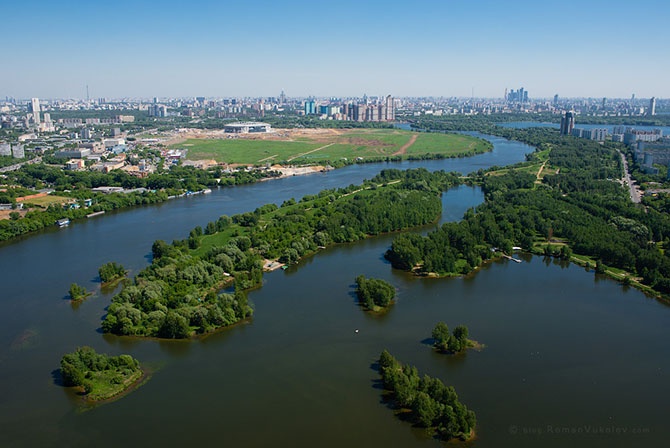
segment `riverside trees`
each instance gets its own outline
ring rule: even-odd
[[[614,144],[559,136],[556,130],[538,128],[519,130],[492,127],[486,131],[520,140],[546,150],[549,156],[547,166],[552,167],[553,173],[536,182],[531,174],[512,168],[499,173],[479,172],[478,177],[486,196],[486,202],[475,209],[468,211],[461,222],[444,224],[436,231],[424,236],[405,234],[397,236],[386,256],[396,268],[413,271],[419,274],[458,275],[468,273],[492,256],[491,247],[507,252],[514,246],[543,253],[542,243],[550,244],[557,238],[566,249],[556,247],[546,252],[569,258],[572,253],[591,257],[604,273],[609,266],[625,270],[659,293],[670,294],[670,253],[660,250],[670,243],[670,217],[650,207],[644,208],[632,203],[627,193],[616,180],[621,174],[620,158]]]

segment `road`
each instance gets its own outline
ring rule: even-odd
[[[39,163],[43,160],[42,159],[41,157],[36,157],[36,158],[22,162],[12,165],[1,168],[0,169],[0,173],[1,173],[18,170],[20,168],[25,164],[32,164]]]
[[[641,196],[639,190],[630,177],[627,160],[624,154],[620,151],[618,151],[621,157],[623,168],[623,176],[621,180],[623,184],[628,185],[629,190],[632,203],[641,203]]]

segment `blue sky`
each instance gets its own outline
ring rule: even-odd
[[[468,96],[501,97],[505,89],[526,88],[532,97],[631,97],[670,97],[670,2],[651,0],[632,2],[591,0],[535,1],[442,0],[438,1],[264,1],[128,1],[102,2],[73,0],[66,2],[35,0],[4,5],[1,29],[5,44],[0,55],[0,97],[85,98],[87,83],[92,97],[277,96],[282,89],[290,96],[351,96],[392,94],[396,96]]]

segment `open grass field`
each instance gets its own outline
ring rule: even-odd
[[[170,147],[177,149],[188,149],[188,160],[204,160],[209,159],[232,164],[299,163],[331,162],[338,160],[371,159],[383,157],[401,157],[422,156],[426,154],[448,157],[484,152],[491,149],[490,144],[483,140],[463,135],[428,133],[418,133],[393,129],[359,129],[309,133],[279,137],[272,136],[211,139],[190,139]]]
[[[45,208],[46,208],[53,204],[62,204],[70,202],[72,198],[60,196],[52,195],[47,195],[47,196],[36,198],[32,198],[25,201],[26,204],[30,204]]]

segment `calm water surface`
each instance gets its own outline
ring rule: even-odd
[[[462,400],[478,413],[478,438],[473,447],[557,446],[657,446],[670,435],[663,418],[669,391],[670,352],[665,341],[670,315],[663,305],[575,266],[560,266],[539,258],[528,258],[526,263],[493,263],[468,279],[422,280],[394,270],[382,259],[392,235],[328,249],[290,269],[266,275],[264,287],[248,294],[257,309],[252,321],[196,341],[137,340],[100,334],[100,320],[112,294],[99,293],[75,309],[63,298],[73,280],[95,290],[98,265],[114,259],[135,272],[147,264],[152,240],[183,238],[191,228],[223,215],[252,210],[262,204],[361,182],[385,167],[443,169],[464,172],[521,161],[528,147],[494,138],[495,152],[472,158],[430,162],[354,166],[323,175],[297,177],[216,191],[210,196],[179,199],[160,205],[108,215],[0,246],[0,271],[4,289],[0,301],[0,446],[179,446],[235,444],[246,447],[285,446],[440,446],[422,432],[395,418],[375,386],[377,374],[370,366],[383,349],[456,387]],[[58,368],[61,355],[85,344],[108,353],[129,353],[155,371],[150,381],[123,399],[83,412],[76,395],[54,383],[52,371]],[[472,337],[487,345],[486,350],[455,357],[437,356],[424,342],[437,320],[469,326]],[[375,317],[363,313],[355,304],[352,282],[358,274],[384,278],[398,289],[398,301],[387,315]],[[464,211],[482,201],[480,190],[463,186],[445,193],[443,221],[459,219]]]

